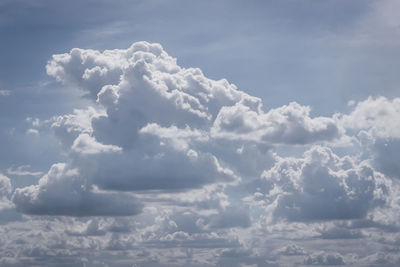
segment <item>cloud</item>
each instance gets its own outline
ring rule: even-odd
[[[99,192],[84,183],[83,179],[77,169],[70,169],[68,165],[63,163],[53,164],[48,173],[41,178],[38,185],[33,185],[22,188],[17,188],[14,193],[12,199],[18,211],[29,214],[44,215],[89,216],[128,216],[140,213],[141,209],[141,204],[133,197],[128,194]]]
[[[320,234],[319,238],[326,239],[358,239],[364,237],[363,233],[358,229],[354,229],[352,230],[336,226],[335,227],[331,227],[322,229],[319,230]]]
[[[332,119],[323,117],[309,118],[309,107],[304,107],[294,103],[265,113],[261,110],[262,104],[260,99],[246,94],[224,80],[217,81],[206,78],[199,69],[189,68],[182,68],[176,64],[176,60],[167,54],[159,44],[152,44],[145,42],[137,42],[127,49],[98,51],[78,49],[73,49],[69,54],[55,55],[47,66],[47,73],[65,83],[77,86],[88,93],[89,97],[99,105],[83,110],[77,110],[72,114],[58,117],[52,127],[66,151],[70,150],[88,155],[99,154],[90,158],[98,162],[99,167],[93,181],[104,189],[122,190],[177,189],[193,188],[220,181],[233,181],[238,179],[231,170],[236,170],[243,174],[256,170],[259,174],[265,166],[253,168],[241,166],[240,157],[234,162],[229,162],[233,156],[227,157],[229,149],[220,147],[218,143],[234,141],[238,147],[239,154],[249,146],[249,142],[262,142],[270,144],[302,144],[338,139],[341,135],[341,131]],[[244,118],[239,118],[244,124],[254,122],[254,125],[234,125],[232,114],[236,112]],[[116,152],[119,147],[121,154],[113,154],[97,153],[103,150]],[[264,160],[264,164],[269,165],[268,161]]]
[[[366,162],[356,163],[348,156],[340,158],[328,148],[319,146],[314,146],[303,154],[303,158],[278,158],[277,163],[269,170],[264,172],[263,177],[267,182],[267,191],[265,195],[276,218],[284,218],[290,221],[303,221],[349,219],[363,218],[375,207],[384,205],[389,197],[390,183],[383,175],[376,171]]]
[[[2,210],[11,208],[13,206],[10,200],[9,199],[10,196],[12,191],[12,188],[10,180],[8,177],[0,173],[0,211]]]
[[[11,95],[11,91],[9,90],[0,90],[0,96],[7,96]]]
[[[321,253],[317,254],[311,255],[304,259],[304,264],[307,265],[345,265],[345,263],[344,259],[340,254],[336,253],[328,254],[330,253]]]
[[[34,172],[26,170],[26,169],[32,167],[29,165],[21,165],[23,166],[18,166],[16,169],[10,168],[7,169],[7,173],[11,175],[26,176],[39,176],[43,174],[43,172]]]
[[[396,266],[400,263],[400,259],[398,255],[392,255],[381,252],[378,252],[371,255],[365,257],[360,261],[366,266],[388,266],[392,267]]]
[[[280,254],[286,256],[293,256],[306,255],[306,253],[305,249],[295,244],[291,243],[277,250],[278,254]]]
[[[59,142],[66,162],[53,164],[35,185],[17,187],[12,193],[10,180],[4,179],[5,200],[19,212],[29,215],[52,215],[51,221],[47,216],[25,216],[15,225],[24,230],[29,223],[36,222],[35,228],[23,234],[34,236],[19,245],[18,232],[9,225],[1,233],[10,233],[12,242],[0,244],[0,251],[12,251],[15,247],[28,263],[55,259],[45,251],[53,245],[57,247],[57,253],[70,262],[117,265],[134,262],[157,266],[165,263],[176,266],[214,266],[218,264],[227,266],[340,265],[351,262],[343,252],[348,247],[335,249],[334,243],[343,242],[353,246],[361,238],[370,242],[363,256],[382,245],[381,235],[397,231],[397,180],[388,179],[396,174],[397,129],[387,124],[397,116],[397,100],[377,98],[353,104],[350,114],[337,114],[331,117],[312,116],[311,107],[292,102],[287,105],[264,111],[262,101],[241,91],[224,79],[214,80],[205,77],[200,69],[182,67],[157,44],[138,42],[126,49],[100,51],[76,48],[65,54],[54,55],[47,65],[47,73],[61,82],[81,89],[85,95],[87,105],[44,121],[30,117],[26,120],[41,132],[51,131]],[[21,167],[7,169],[13,175],[42,175]],[[350,136],[355,141],[353,147],[339,148],[334,145]],[[93,250],[102,251],[99,259],[92,258]],[[394,155],[392,161],[388,161],[388,154]],[[9,262],[15,257],[6,257]]]
[[[399,179],[400,177],[400,167],[398,161],[400,154],[400,138],[379,138],[372,140],[372,142],[365,145],[365,150],[366,157],[372,158],[372,163],[377,170],[392,178]]]
[[[212,135],[218,138],[223,138],[237,140],[249,140],[271,144],[307,144],[322,141],[329,141],[337,139],[341,137],[342,133],[333,119],[325,117],[309,118],[310,107],[298,105],[295,101],[289,104],[276,109],[272,109],[265,114],[259,107],[255,109],[240,103],[230,107],[223,107],[215,120],[214,125],[211,131]]]
[[[26,131],[26,135],[38,136],[39,135],[39,131],[37,129],[33,129],[31,128]]]
[[[349,115],[344,115],[340,118],[342,123],[347,129],[366,130],[375,137],[384,138],[400,138],[400,123],[398,119],[400,115],[400,98],[395,98],[391,100],[384,97],[373,98],[369,97],[368,99],[357,103],[357,104]]]
[[[123,150],[120,147],[112,145],[105,145],[98,142],[91,136],[85,133],[84,134],[80,134],[74,141],[71,148],[72,151],[77,153],[86,154],[95,154],[113,152],[119,152]]]

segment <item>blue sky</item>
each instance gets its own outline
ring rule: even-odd
[[[36,266],[40,261],[43,266],[221,266],[300,266],[304,265],[397,266],[400,260],[396,253],[400,239],[398,219],[400,114],[400,52],[400,24],[397,1],[292,0],[276,1],[105,1],[4,0],[0,4],[0,169],[0,233],[8,235],[8,241],[0,244],[0,262],[5,266]],[[19,230],[31,224],[32,230]]]

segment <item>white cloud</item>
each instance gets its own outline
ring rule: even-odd
[[[373,164],[376,169],[391,177],[400,178],[400,170],[398,162],[400,143],[400,98],[388,99],[384,97],[373,98],[369,97],[368,99],[357,103],[349,115],[335,115],[338,119],[338,123],[342,124],[347,129],[358,132],[357,136],[364,151],[365,157],[371,159]]]
[[[310,108],[306,106],[302,106],[294,102],[286,106],[271,110],[266,113],[259,109],[253,109],[239,102],[235,106],[223,107],[216,118],[214,125],[211,131],[212,135],[218,138],[224,138],[236,140],[249,140],[271,144],[307,144],[322,141],[329,141],[340,138],[342,133],[333,119],[325,117],[309,118]]]
[[[0,211],[6,209],[10,208],[13,206],[12,203],[9,198],[11,194],[12,190],[12,188],[10,180],[8,177],[0,173]]]
[[[7,169],[7,173],[11,175],[26,176],[39,176],[43,174],[44,173],[39,171],[37,172],[33,171],[29,171],[25,169],[32,167],[29,165],[21,165],[23,166],[18,166],[18,167],[14,169],[15,168],[9,168]]]
[[[83,154],[95,154],[113,152],[119,152],[123,150],[120,147],[112,145],[105,145],[98,142],[92,137],[89,135],[85,133],[83,133],[78,136],[74,141],[71,148],[72,151],[75,152]]]
[[[279,158],[274,166],[263,174],[263,178],[267,183],[266,193],[257,195],[259,199],[265,197],[268,210],[273,212],[275,218],[284,218],[290,221],[330,220],[363,218],[374,208],[388,203],[390,193],[391,183],[381,173],[377,172],[366,162],[357,163],[347,156],[341,158],[334,154],[329,148],[316,146],[305,152],[303,158]]]
[[[287,256],[291,256],[306,255],[306,250],[303,248],[295,244],[291,243],[277,250],[277,253],[283,255]]]
[[[38,127],[42,124],[42,123],[39,118],[28,117],[27,116],[26,121],[31,123],[33,125],[31,126]]]
[[[345,265],[345,262],[343,256],[337,253],[318,253],[308,256],[304,259],[304,264],[307,265],[336,265],[334,266],[341,265]]]
[[[107,263],[120,251],[118,263],[135,262],[156,265],[167,262],[175,265],[224,266],[272,266],[301,264],[326,265],[351,263],[340,247],[337,253],[332,251],[332,243],[345,241],[355,245],[359,238],[370,238],[371,243],[366,254],[378,247],[379,234],[398,230],[396,210],[400,208],[396,197],[397,181],[386,179],[390,168],[380,167],[364,155],[340,156],[327,147],[340,141],[356,131],[362,147],[368,150],[386,138],[391,142],[397,138],[397,100],[371,99],[351,105],[353,112],[329,117],[310,116],[310,108],[294,102],[268,111],[262,110],[262,101],[241,91],[225,80],[210,80],[198,69],[181,67],[157,44],[139,42],[126,49],[99,51],[74,48],[70,53],[53,56],[47,66],[47,73],[62,82],[82,89],[91,101],[87,107],[43,121],[31,117],[26,120],[44,132],[49,123],[62,148],[67,162],[53,164],[50,169],[36,184],[16,189],[12,197],[13,204],[27,221],[18,223],[20,229],[35,220],[36,228],[26,232],[42,236],[44,241],[33,238],[19,245],[16,230],[10,234],[13,240],[6,244],[0,243],[0,252],[21,247],[18,253],[34,264],[47,257],[50,263],[52,258],[44,252],[51,246],[57,246],[57,255],[64,255],[71,265],[78,264],[77,257],[85,257],[84,262]],[[7,171],[14,175],[40,175],[21,166]],[[5,199],[10,205],[11,184],[4,178]],[[93,259],[92,250],[104,252],[102,259]],[[291,149],[302,156],[290,157]],[[52,215],[53,221],[44,216],[30,216],[26,215]],[[397,162],[394,156],[391,168]],[[312,146],[317,142],[325,146]]]
[[[60,142],[63,149],[67,151],[71,149],[71,147],[76,139],[80,134],[92,134],[93,131],[91,123],[92,118],[99,117],[102,113],[96,110],[92,107],[88,107],[86,110],[82,110],[76,109],[73,114],[69,114],[53,118],[54,121],[51,126],[53,130],[55,135]]]
[[[39,131],[37,129],[33,129],[31,128],[27,130],[26,133],[28,135],[37,136],[39,135]]]
[[[350,114],[341,116],[341,122],[347,129],[365,130],[371,133],[373,136],[381,138],[400,138],[400,120],[398,119],[400,116],[400,98],[395,98],[391,100],[384,97],[375,98],[369,97],[367,100],[358,102]]]

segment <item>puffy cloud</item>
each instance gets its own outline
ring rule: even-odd
[[[72,151],[77,153],[88,154],[95,154],[111,152],[119,152],[122,150],[120,147],[112,145],[105,145],[98,142],[93,137],[89,135],[84,133],[85,134],[81,134],[75,139],[71,148]]]
[[[176,60],[165,53],[160,45],[142,42],[134,44],[126,50],[98,51],[74,49],[68,54],[54,56],[47,66],[48,73],[63,82],[76,85],[89,93],[101,107],[76,110],[73,114],[61,116],[55,119],[52,128],[66,151],[78,152],[96,161],[98,166],[93,182],[106,189],[129,190],[158,189],[172,190],[198,187],[211,182],[235,180],[236,178],[230,170],[222,167],[218,160],[211,152],[195,150],[193,143],[208,140],[208,129],[221,106],[234,103],[242,99],[247,99],[247,103],[260,101],[240,91],[224,80],[216,81],[208,79],[197,69],[183,69],[176,64]],[[118,79],[108,76],[109,71],[119,73]],[[101,84],[87,81],[98,80],[98,75],[103,77]],[[110,153],[106,152],[121,152],[121,154]]]
[[[0,211],[6,209],[13,207],[12,206],[12,204],[9,198],[11,194],[12,188],[10,180],[8,177],[0,173]]]
[[[310,107],[306,106],[302,106],[294,102],[276,109],[272,109],[265,114],[260,108],[255,109],[241,103],[228,107],[223,107],[219,113],[214,123],[211,133],[216,137],[237,140],[249,140],[271,144],[307,144],[320,141],[329,141],[340,138],[342,133],[333,119],[324,117],[309,118]]]
[[[400,171],[398,162],[400,143],[400,123],[398,118],[400,117],[400,98],[388,99],[384,97],[373,98],[369,97],[368,99],[357,103],[350,114],[346,115],[337,115],[341,124],[348,129],[358,131],[358,138],[362,147],[367,150],[365,152],[365,157],[372,159],[373,164],[376,169],[391,177],[400,178]]]
[[[304,259],[304,264],[307,265],[345,265],[344,259],[341,254],[335,253],[331,253],[333,254],[327,253],[319,253],[317,254],[308,256],[308,257]]]
[[[345,128],[362,130],[363,129],[368,131],[374,136],[382,138],[400,138],[400,123],[398,119],[400,115],[400,98],[395,98],[391,100],[384,97],[374,98],[370,97],[366,100],[358,103],[350,114],[341,116],[341,120]]]
[[[250,146],[249,142],[303,144],[340,138],[341,133],[332,119],[320,117],[316,118],[309,118],[310,109],[294,103],[265,113],[261,110],[262,104],[260,99],[246,94],[224,80],[216,81],[206,78],[199,69],[179,67],[174,59],[165,52],[160,45],[143,42],[139,42],[124,50],[106,50],[102,52],[92,50],[74,49],[68,54],[56,55],[48,63],[46,72],[59,80],[79,87],[90,95],[100,106],[77,111],[73,114],[58,117],[52,127],[66,150],[70,150],[84,154],[98,162],[98,168],[93,181],[104,189],[129,190],[158,189],[181,189],[198,187],[208,183],[237,180],[231,169],[245,175],[259,175],[266,165],[271,164],[266,160],[260,160],[266,153],[259,153],[258,157],[249,154],[249,164],[256,165],[252,168],[240,163],[241,154],[233,161],[228,148],[219,146],[219,142],[235,141],[239,146],[234,153],[239,154]],[[108,153],[117,151],[122,154]],[[242,139],[239,143],[235,139]]]
[[[62,82],[73,84],[78,86],[92,95],[94,99],[111,110],[116,107],[123,107],[127,111],[136,111],[137,115],[141,115],[149,121],[165,124],[167,122],[181,125],[185,123],[206,123],[215,115],[223,105],[232,105],[244,98],[248,102],[259,103],[260,100],[237,90],[235,86],[230,84],[225,80],[216,81],[206,78],[199,69],[189,68],[185,69],[178,66],[175,59],[168,55],[159,44],[152,44],[145,42],[139,42],[124,50],[106,50],[102,52],[90,50],[74,49],[68,54],[55,55],[47,66],[47,72]],[[106,74],[113,70],[119,75],[110,77]],[[94,84],[86,82],[90,80],[102,81]],[[105,79],[97,79],[99,75]]]
[[[295,244],[291,243],[277,250],[278,254],[284,255],[287,256],[293,256],[306,255],[306,253],[305,249]]]
[[[12,199],[18,212],[37,215],[56,215],[51,222],[43,218],[40,227],[25,233],[35,237],[18,244],[15,232],[11,242],[0,242],[0,251],[8,251],[21,246],[19,252],[30,263],[52,257],[44,252],[51,246],[56,246],[60,256],[72,251],[67,259],[71,262],[92,262],[94,249],[103,253],[92,265],[138,263],[154,266],[165,264],[211,266],[273,266],[302,264],[317,265],[342,265],[350,262],[341,254],[331,253],[333,242],[357,242],[358,238],[371,238],[367,253],[382,245],[378,240],[379,231],[397,231],[395,211],[399,206],[394,193],[397,189],[396,181],[386,179],[383,173],[397,172],[395,156],[389,165],[378,165],[362,156],[338,156],[329,147],[309,146],[315,143],[331,145],[345,137],[344,129],[360,131],[358,137],[362,146],[370,148],[385,138],[397,139],[396,130],[387,125],[378,129],[379,116],[392,116],[398,111],[392,106],[391,111],[371,113],[360,102],[349,115],[337,115],[331,118],[311,116],[310,107],[293,103],[264,112],[261,100],[242,92],[224,79],[218,81],[207,79],[199,69],[182,67],[157,44],[139,42],[126,49],[98,51],[85,49],[74,49],[69,53],[54,56],[48,63],[46,72],[61,82],[78,87],[85,92],[89,106],[45,121],[29,118],[28,122],[44,131],[49,124],[68,160],[53,165],[37,184],[15,189]],[[24,215],[22,225],[44,217]],[[368,104],[375,101],[394,106],[395,101],[367,99]],[[283,157],[293,151],[304,153],[302,157]],[[318,238],[318,253],[309,254]],[[9,172],[21,174],[26,170],[22,167]],[[391,147],[380,154],[385,155],[396,148]],[[6,259],[19,263],[14,256]],[[374,117],[371,121],[361,116]],[[12,189],[7,189],[7,199]]]
[[[390,194],[390,183],[381,173],[377,172],[366,162],[356,163],[348,156],[341,158],[325,147],[315,146],[305,152],[303,158],[278,158],[276,164],[269,170],[264,172],[263,177],[267,182],[266,193],[258,192],[256,197],[260,199],[266,197],[268,208],[272,209],[274,216],[284,218],[291,221],[327,220],[364,218],[370,210],[378,206],[384,205]]]
[[[361,259],[362,264],[365,266],[384,266],[391,267],[398,266],[400,263],[400,257],[397,255],[392,255],[382,252],[378,252],[371,255],[366,256],[365,258]]]
[[[97,51],[79,49],[75,48],[68,54],[53,55],[52,60],[47,64],[46,69],[48,74],[54,76],[57,80],[87,89],[90,97],[96,98],[98,92],[102,85],[108,84],[112,81],[112,84],[118,83],[121,73],[120,67],[116,66],[115,61],[119,59],[122,64],[127,62],[120,56],[119,50],[107,51],[104,53],[100,53]]]
[[[39,180],[39,184],[17,189],[13,195],[13,201],[18,211],[29,214],[44,215],[42,214],[55,215],[80,216],[125,216],[138,214],[141,210],[141,205],[132,195],[103,192],[97,191],[88,184],[85,184],[77,169],[70,169],[67,164],[60,163],[52,165],[48,173]]]
[[[91,135],[93,131],[91,122],[92,118],[99,116],[102,114],[96,110],[92,107],[89,107],[85,110],[75,109],[73,114],[69,114],[53,118],[54,121],[51,126],[55,135],[60,142],[64,150],[69,151],[74,142],[80,134],[84,134]]]

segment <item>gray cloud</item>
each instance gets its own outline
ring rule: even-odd
[[[324,228],[319,230],[320,233],[319,238],[326,239],[357,239],[365,237],[359,229],[349,229],[336,226],[334,227],[330,227]]]
[[[345,263],[344,259],[341,254],[335,253],[330,254],[328,253],[318,253],[320,254],[311,255],[305,258],[304,260],[304,264],[307,265],[333,265],[337,266],[338,265],[345,265]]]
[[[11,194],[12,190],[12,188],[10,180],[8,177],[0,173],[0,211],[6,209],[7,209],[12,207],[12,203],[11,203],[9,198]]]
[[[53,165],[47,174],[40,179],[38,185],[33,185],[28,187],[16,189],[12,199],[15,204],[18,211],[29,214],[44,215],[44,214],[53,215],[82,216],[125,216],[138,214],[141,210],[141,206],[135,198],[129,195],[112,193],[96,192],[90,185],[85,185],[77,169],[71,169],[65,164],[59,163]]]
[[[400,143],[400,125],[398,119],[400,115],[400,98],[388,99],[384,97],[373,98],[369,97],[367,100],[361,101],[356,104],[350,114],[338,116],[340,123],[349,130],[355,131],[359,131],[357,135],[364,152],[366,158],[370,158],[375,168],[389,177],[400,178],[400,171],[398,162]]]

